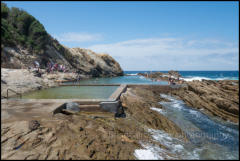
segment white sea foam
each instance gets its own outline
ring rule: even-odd
[[[214,80],[238,80],[238,77],[223,77],[221,78],[217,78]]]
[[[211,78],[205,77],[191,77],[187,78],[181,78],[186,81],[190,81],[197,80],[202,81],[203,79],[208,80],[213,80]]]
[[[161,97],[166,99],[170,101],[171,101],[171,106],[175,108],[180,110],[183,109],[183,105],[182,107],[183,102],[179,100],[176,100],[175,98],[165,94],[160,94]],[[168,102],[158,102],[163,105],[165,104],[168,104]]]
[[[130,74],[125,74],[128,76],[135,76],[139,74],[137,73],[134,73]]]
[[[163,73],[162,77],[169,77],[169,75],[164,75]]]
[[[173,103],[172,106],[173,107],[180,110],[184,108],[183,107],[181,103],[176,101],[176,102]]]
[[[162,114],[163,114],[167,113],[162,109],[153,107],[149,108],[151,109],[158,112]]]
[[[141,79],[147,79],[143,76],[138,77]]]
[[[186,150],[184,146],[184,142],[176,138],[171,136],[167,133],[161,130],[148,129],[148,131],[151,135],[154,141],[155,141],[161,144],[164,148],[159,147],[159,146],[148,143],[140,143],[143,147],[145,149],[136,149],[134,154],[137,159],[144,159],[142,160],[149,159],[183,159],[181,158],[190,159],[199,159],[199,156],[197,152],[195,151],[190,152]]]
[[[137,159],[142,160],[156,160],[173,159],[177,159],[177,157],[170,156],[167,150],[164,149],[156,145],[148,143],[140,143],[141,145],[144,149],[136,149],[134,153],[134,155]]]
[[[160,94],[161,97],[166,99],[170,101],[174,101],[175,99],[172,97],[168,95],[164,94]]]
[[[140,160],[158,160],[159,158],[160,157],[156,156],[157,155],[153,153],[150,149],[150,148],[146,149],[136,149],[134,153],[135,157]]]
[[[181,80],[190,81],[197,80],[202,81],[203,79],[206,80],[238,80],[238,77],[222,77],[216,78],[202,77],[197,76],[195,77],[188,77],[180,78]]]
[[[189,110],[189,111],[191,114],[197,116],[195,117],[199,117],[199,113],[200,114],[198,111],[194,110]]]

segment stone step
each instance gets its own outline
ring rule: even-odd
[[[95,112],[106,112],[106,110],[104,110],[104,109],[99,106],[101,105],[79,105],[80,111]]]
[[[86,105],[79,105],[80,110],[82,108],[99,108],[101,106],[99,104],[95,105],[88,105],[84,104]]]
[[[103,101],[73,101],[75,102],[82,106],[83,105],[98,105]]]

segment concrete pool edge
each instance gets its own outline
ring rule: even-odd
[[[128,87],[141,86],[160,86],[164,89],[168,90],[172,88],[172,86],[166,85],[154,85],[148,84],[150,85],[142,84],[121,84],[108,99],[20,99],[16,98],[6,99],[2,99],[2,101],[19,101],[23,103],[60,103],[62,107],[62,105],[67,103],[68,102],[75,102],[79,104],[80,106],[83,105],[89,105],[90,108],[90,105],[99,105],[100,107],[101,108],[107,111],[114,112],[116,113],[121,105],[121,103],[119,99],[122,93],[124,93],[127,89]],[[57,106],[52,112],[52,113],[58,108],[61,106]],[[116,85],[114,84],[114,86],[118,86]]]

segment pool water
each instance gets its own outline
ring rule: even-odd
[[[131,76],[122,76],[114,77],[98,78],[94,78],[83,80],[78,81],[73,83],[82,84],[153,84],[164,85],[168,85],[168,82],[166,81],[153,81],[150,79],[144,77],[142,76],[135,75]],[[69,82],[70,84],[73,82]],[[66,84],[68,84],[67,82]]]
[[[61,87],[50,88],[37,91],[30,92],[23,95],[22,98],[25,99],[105,99],[109,98],[112,94],[119,86],[59,86]]]
[[[23,99],[106,99],[110,97],[111,95],[119,86],[73,86],[75,85],[71,86],[73,84],[77,85],[92,84],[99,84],[97,85],[106,84],[153,84],[166,85],[169,83],[165,81],[153,81],[142,76],[135,75],[133,76],[122,76],[116,77],[98,78],[94,78],[83,80],[81,80],[77,82],[68,82],[63,84],[69,84],[69,86],[63,86],[35,91],[27,93],[22,96]]]

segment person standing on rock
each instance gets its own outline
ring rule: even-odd
[[[39,67],[39,62],[38,61],[34,61],[34,65],[36,69],[37,68]]]
[[[51,69],[51,63],[52,62],[48,61],[47,66],[47,73],[50,73]]]
[[[62,69],[65,74],[66,67],[65,69],[65,65],[64,66],[63,64]]]
[[[40,65],[38,61],[36,61],[34,62],[35,68],[37,68],[38,73],[40,69]]]
[[[171,77],[169,77],[168,80],[168,84],[171,85]]]

